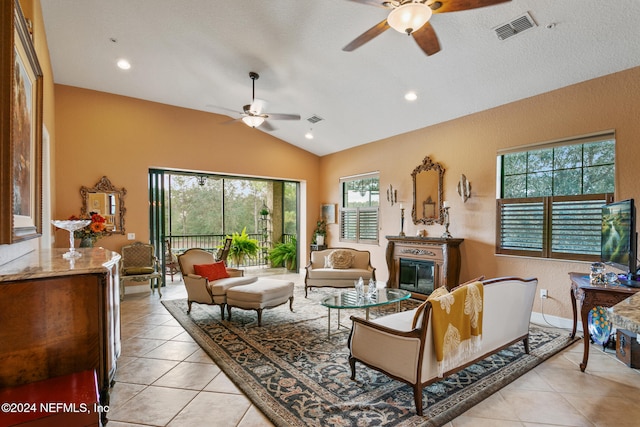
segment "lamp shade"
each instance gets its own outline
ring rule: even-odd
[[[260,126],[260,125],[264,122],[265,118],[260,116],[246,116],[242,118],[242,119],[245,124],[253,128]]]
[[[423,3],[415,3],[411,2],[402,5],[392,10],[387,18],[387,22],[392,28],[401,33],[410,34],[419,29],[428,22],[432,15],[432,11],[431,8]]]

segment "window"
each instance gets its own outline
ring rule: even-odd
[[[499,181],[500,185],[497,202],[496,253],[503,254],[592,261],[600,259],[601,206],[613,201],[615,166],[615,141],[613,132],[605,133],[540,145],[528,150],[511,150],[499,153],[498,158]]]
[[[342,178],[340,180],[342,196],[342,204],[340,210],[340,241],[347,242],[365,243],[378,244],[379,189],[379,177],[378,173],[372,173],[354,177]]]

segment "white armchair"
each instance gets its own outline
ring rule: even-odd
[[[188,308],[187,313],[190,313],[193,302],[211,305],[219,305],[221,309],[221,317],[224,321],[224,314],[226,302],[226,294],[227,290],[235,286],[243,285],[255,282],[258,277],[244,277],[244,271],[239,269],[225,268],[230,277],[211,280],[195,273],[195,265],[211,265],[217,262],[214,255],[207,251],[197,248],[192,248],[178,256],[178,261],[187,292],[188,298]]]

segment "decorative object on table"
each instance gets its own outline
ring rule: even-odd
[[[79,247],[93,247],[99,238],[106,236],[110,234],[107,230],[105,217],[95,212],[90,212],[88,220],[90,221],[88,227],[79,229],[74,232],[74,237],[81,240]],[[72,216],[68,219],[72,220],[87,219],[85,218],[79,218],[75,216]]]
[[[399,233],[399,236],[405,236],[404,227],[404,208],[402,203],[400,203],[400,208],[401,218],[400,216],[401,222],[401,229]]]
[[[91,220],[71,220],[53,220],[51,221],[54,226],[61,229],[67,230],[69,233],[69,245],[70,243],[69,251],[63,254],[63,258],[68,259],[72,259],[77,258],[83,256],[75,250],[74,241],[74,232],[83,228],[87,226],[91,223]]]
[[[377,296],[377,283],[374,279],[369,279],[368,287],[367,292],[367,299],[371,299],[375,296]]]
[[[605,283],[608,285],[618,285],[619,283],[618,275],[616,273],[612,272],[609,272],[605,274]]]
[[[612,325],[608,315],[607,309],[601,306],[595,306],[588,314],[588,330],[592,341],[597,344],[602,346],[604,350],[608,344],[612,329]]]
[[[355,282],[355,288],[358,298],[364,297],[364,281],[362,277],[361,277],[356,281]]]
[[[462,174],[459,182],[457,186],[457,191],[461,198],[464,204],[470,198],[471,194],[471,185],[464,174]]]
[[[444,201],[443,203],[444,219],[445,231],[442,236],[442,238],[452,238],[452,236],[450,232],[449,231],[450,220],[449,213],[449,205],[447,201]]]
[[[590,275],[590,283],[593,285],[600,285],[605,284],[605,264],[601,262],[595,262],[591,264]]]
[[[391,203],[390,204],[392,207],[396,202],[397,204],[397,190],[393,189],[393,187],[390,183],[389,186],[387,190],[387,201]]]
[[[321,219],[317,221],[316,227],[314,231],[315,241],[316,244],[320,245],[324,245],[325,243],[325,239],[327,232],[327,223],[325,219]]]

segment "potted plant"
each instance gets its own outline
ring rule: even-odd
[[[284,265],[289,270],[296,270],[297,246],[297,242],[294,237],[291,242],[277,244],[268,252],[268,259],[270,260],[273,267]]]
[[[229,254],[235,266],[240,266],[244,261],[245,257],[253,258],[257,255],[259,248],[259,244],[258,240],[250,238],[246,231],[246,226],[241,233],[234,232],[231,236],[232,241]]]
[[[321,219],[317,221],[316,227],[314,231],[314,233],[316,244],[320,245],[324,245],[327,232],[327,225],[325,219]]]

